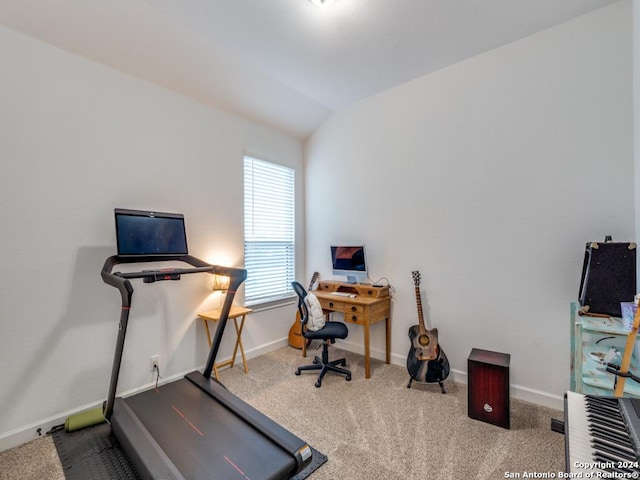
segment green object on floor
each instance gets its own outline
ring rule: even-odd
[[[103,414],[103,408],[101,406],[90,410],[73,415],[67,418],[65,422],[65,431],[69,432],[77,430],[102,423],[106,421]]]

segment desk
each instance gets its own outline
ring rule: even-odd
[[[352,284],[330,281],[321,281],[317,289],[312,292],[317,296],[323,309],[328,315],[333,312],[344,313],[344,322],[357,324],[364,327],[365,373],[365,378],[370,378],[370,326],[384,320],[386,325],[386,363],[390,364],[391,328],[389,287],[374,287],[370,285]],[[353,293],[354,297],[337,296],[330,292],[338,292]],[[306,343],[303,341],[303,356],[306,356]]]
[[[248,373],[248,368],[242,343],[241,336],[245,321],[246,315],[252,312],[252,310],[244,307],[232,306],[227,319],[233,319],[237,336],[232,356],[230,360],[214,364],[214,374],[216,379],[218,379],[218,368],[229,365],[233,368],[238,349],[239,349],[241,354],[245,373]],[[203,320],[207,336],[208,344],[211,349],[212,340],[208,324],[208,320],[216,322],[220,320],[221,313],[221,309],[198,313],[198,317]],[[240,318],[240,324],[238,324],[238,318]]]

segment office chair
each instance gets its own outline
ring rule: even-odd
[[[307,323],[309,319],[309,311],[305,299],[307,293],[303,286],[297,282],[292,282],[292,286],[298,297],[298,308],[302,325],[302,336],[309,340],[323,340],[323,345],[322,358],[315,356],[312,364],[298,367],[294,373],[299,376],[303,370],[321,370],[319,375],[315,384],[316,387],[321,387],[323,377],[329,371],[345,375],[347,381],[351,381],[351,372],[346,369],[335,366],[337,365],[347,366],[345,358],[333,361],[329,361],[329,356],[328,349],[329,343],[334,343],[336,338],[343,339],[347,337],[348,333],[347,326],[341,322],[335,322],[329,321],[325,323],[324,327],[316,331],[307,330]]]

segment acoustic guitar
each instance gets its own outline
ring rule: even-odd
[[[296,317],[295,321],[291,327],[289,332],[288,339],[289,346],[298,349],[302,349],[305,341],[307,340],[302,336],[302,325],[300,321],[300,316],[299,311],[296,311]],[[314,272],[307,291],[311,291],[319,276],[319,272]]]
[[[411,342],[411,347],[407,359],[407,368],[410,378],[407,388],[410,388],[413,380],[424,383],[433,383],[437,382],[441,387],[442,393],[446,393],[443,382],[448,376],[450,372],[449,362],[445,353],[438,342],[438,332],[437,327],[429,330],[425,327],[420,291],[421,274],[417,271],[412,272],[416,297],[419,324],[411,327],[408,332]]]

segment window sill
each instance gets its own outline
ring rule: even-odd
[[[250,308],[255,312],[264,311],[289,305],[296,304],[297,302],[297,296],[294,295],[286,297],[273,300],[263,300],[247,303],[245,307]]]

